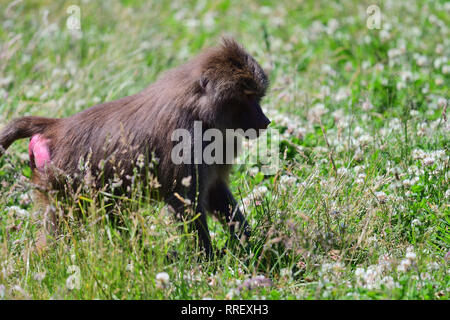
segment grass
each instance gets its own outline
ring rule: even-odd
[[[233,34],[270,73],[271,87],[263,104],[276,129],[282,131],[281,166],[276,175],[264,176],[256,167],[240,166],[233,171],[231,185],[254,231],[248,250],[231,250],[211,261],[205,261],[195,249],[195,237],[187,232],[181,233],[163,203],[153,202],[139,196],[107,202],[84,191],[76,201],[59,204],[68,216],[61,235],[48,250],[38,253],[33,249],[38,221],[33,203],[26,140],[16,142],[0,161],[0,299],[390,299],[450,299],[449,259],[450,241],[449,136],[450,122],[446,113],[449,102],[449,4],[442,1],[376,1],[381,11],[381,29],[368,29],[366,8],[373,2],[347,1],[160,1],[17,1],[13,3],[0,0],[0,124],[22,115],[68,116],[97,103],[136,93],[155,80],[161,72],[185,61],[206,46],[216,45],[221,34]],[[69,30],[66,23],[70,15],[66,10],[72,4],[79,5],[82,36]],[[221,248],[227,240],[227,233],[212,218],[209,222],[215,248]],[[123,221],[118,225],[105,211],[107,204],[113,204],[113,213]],[[72,218],[72,212],[81,209],[84,214],[81,219]],[[178,253],[176,258],[166,259],[173,250]],[[248,285],[251,278],[262,285]]]

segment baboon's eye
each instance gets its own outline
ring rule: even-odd
[[[256,90],[248,89],[244,89],[243,92],[245,95],[246,99],[251,102],[259,103],[262,97],[262,95]]]
[[[248,96],[253,96],[257,94],[257,92],[253,90],[247,89],[245,91],[244,89],[244,94]]]

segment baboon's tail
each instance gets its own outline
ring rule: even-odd
[[[35,134],[41,133],[50,125],[56,123],[59,119],[46,118],[44,117],[27,116],[19,118],[13,120],[0,131],[0,158],[7,148],[16,140],[25,138],[30,137]]]

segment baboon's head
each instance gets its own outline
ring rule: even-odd
[[[200,56],[200,71],[199,85],[203,95],[207,102],[208,107],[213,109],[214,119],[215,125],[221,129],[241,129],[245,130],[252,129],[256,130],[259,135],[259,130],[266,129],[270,121],[263,112],[260,106],[260,102],[267,90],[269,83],[266,73],[250,54],[245,51],[236,41],[231,38],[224,38],[220,47],[210,49]]]

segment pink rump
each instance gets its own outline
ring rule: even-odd
[[[29,153],[31,165],[32,168],[36,167],[38,170],[43,171],[45,164],[50,162],[50,153],[48,144],[49,140],[43,137],[39,134],[35,134],[32,138],[29,145]]]

